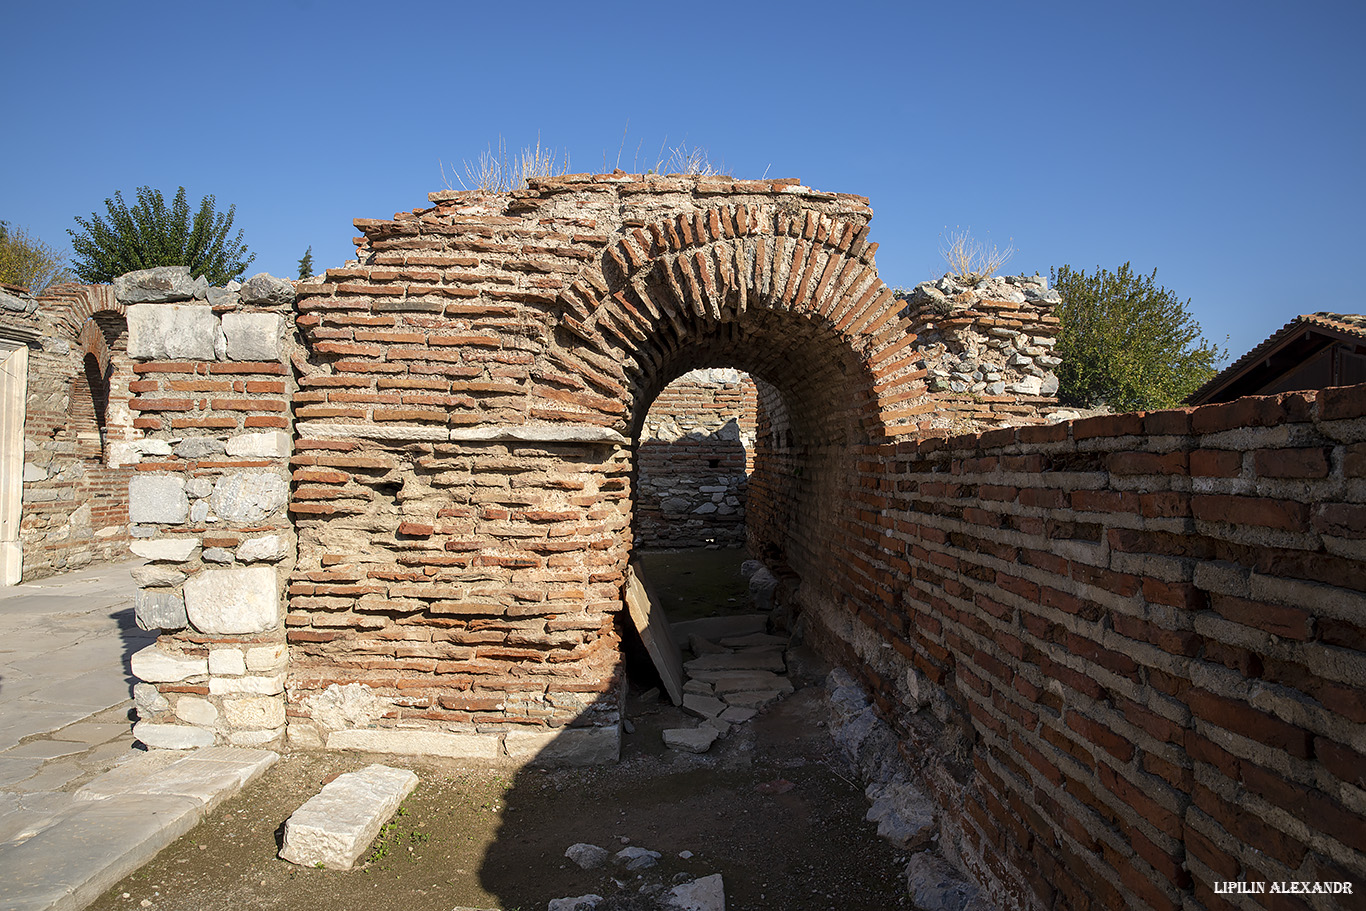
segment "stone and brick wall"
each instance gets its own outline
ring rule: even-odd
[[[636,457],[637,479],[634,509],[637,547],[740,547],[745,545],[745,505],[748,477],[753,465],[758,403],[754,380],[736,370],[700,370],[691,372],[670,383],[653,402],[640,432]]]
[[[283,743],[286,654],[282,599],[294,561],[294,535],[286,510],[289,485],[291,370],[293,284],[264,274],[219,290],[190,279],[184,266],[129,274],[115,282],[115,296],[125,305],[129,331],[128,351],[137,379],[131,383],[133,423],[143,435],[126,453],[135,470],[128,484],[133,553],[150,561],[134,573],[140,587],[134,604],[139,626],[163,631],[157,642],[131,656],[139,720],[133,733],[150,748],[180,748],[224,742],[252,746]]]
[[[1,406],[16,423],[14,436],[0,442],[9,459],[0,471],[8,517],[1,547],[6,548],[6,583],[38,578],[128,556],[127,470],[118,453],[134,435],[127,406],[130,371],[122,313],[106,287],[60,285],[35,298],[15,288],[0,291],[0,354],[12,385]]]
[[[120,452],[131,464],[133,550],[154,561],[140,572],[139,621],[165,633],[135,659],[141,736],[151,746],[277,742],[285,730],[296,745],[542,761],[599,762],[616,756],[620,725],[622,584],[646,498],[649,409],[670,381],[694,368],[730,367],[752,376],[755,412],[744,526],[750,552],[770,564],[813,641],[860,676],[901,738],[905,760],[941,802],[941,844],[1004,908],[1227,907],[1216,880],[1366,879],[1365,580],[1366,386],[1166,412],[1065,421],[1051,395],[1052,295],[1037,278],[923,286],[901,301],[877,277],[866,198],[816,192],[795,182],[611,174],[540,179],[514,194],[435,193],[428,207],[358,224],[358,261],[289,291],[269,278],[236,290],[126,281],[110,306],[127,308],[134,437]]]
[[[941,804],[941,845],[990,888],[994,903],[1006,908],[1245,907],[1213,892],[1218,881],[1366,881],[1366,563],[1366,386],[1171,411],[1116,415],[872,448],[866,454],[859,514],[838,550],[840,578],[799,592],[818,643],[862,677]],[[1317,898],[1313,907],[1351,907],[1352,897]]]

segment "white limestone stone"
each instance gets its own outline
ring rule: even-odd
[[[279,728],[285,724],[284,700],[278,696],[242,696],[223,699],[223,715],[228,725],[234,728],[256,729]]]
[[[185,573],[177,570],[153,564],[134,568],[131,573],[133,579],[140,587],[161,587],[174,586],[184,582],[187,577]]]
[[[129,547],[135,555],[154,561],[179,562],[187,560],[201,542],[198,538],[159,538],[153,539],[132,540]]]
[[[225,313],[222,318],[222,328],[226,341],[226,351],[228,359],[243,361],[268,361],[279,360],[283,351],[284,320],[281,315],[270,313]]]
[[[459,758],[498,759],[502,754],[500,735],[485,733],[455,733],[419,730],[371,729],[353,729],[329,732],[326,741],[326,749],[350,750],[411,755],[434,755]]]
[[[216,482],[210,503],[215,514],[223,521],[252,523],[259,522],[284,507],[288,497],[288,484],[285,478],[277,474],[264,471],[248,471],[225,474]]]
[[[145,630],[177,630],[185,628],[187,621],[184,603],[181,597],[174,592],[160,589],[147,589],[139,588],[134,595],[135,620],[139,628]]]
[[[136,474],[129,481],[129,517],[131,522],[142,523],[180,524],[188,517],[189,507],[184,478],[170,475]]]
[[[289,543],[287,537],[272,534],[255,538],[248,539],[239,545],[236,552],[236,559],[241,562],[273,562],[284,558],[288,553]]]
[[[236,746],[247,747],[262,747],[276,744],[286,735],[283,727],[265,730],[236,730],[228,732],[227,738],[230,743]]]
[[[287,653],[287,649],[284,643],[271,645],[250,647],[245,651],[245,664],[247,669],[253,671],[262,671],[273,670],[284,663]]]
[[[213,745],[215,737],[213,732],[203,728],[188,725],[160,724],[148,722],[138,722],[133,729],[134,737],[150,749],[184,750]]]
[[[320,866],[340,870],[349,869],[375,838],[380,829],[417,785],[418,777],[411,771],[375,764],[360,771],[344,774],[324,786],[320,792],[301,806],[286,822],[280,858],[307,867]]]
[[[673,887],[664,898],[663,904],[670,911],[725,911],[725,900],[722,874],[716,873]]]
[[[189,620],[196,629],[204,633],[236,635],[258,633],[278,626],[280,609],[276,571],[269,567],[235,567],[226,569],[205,569],[187,581],[184,586],[185,601]]]
[[[214,341],[219,328],[219,322],[208,305],[162,304],[136,304],[128,307],[126,313],[129,331],[128,352],[130,357],[138,359],[166,359],[215,360]]]
[[[717,739],[718,733],[713,727],[700,727],[698,728],[687,728],[665,729],[662,733],[663,741],[666,747],[675,750],[696,753],[705,753]]]
[[[284,673],[268,676],[210,677],[209,686],[211,695],[276,695],[284,692]]]
[[[241,458],[283,458],[290,454],[290,438],[285,432],[277,430],[236,435],[228,440],[226,446],[226,453],[230,456]]]
[[[134,676],[145,682],[177,682],[193,677],[208,674],[208,663],[206,658],[194,658],[171,654],[161,649],[154,643],[132,654],[130,661],[131,670]]]
[[[246,673],[246,665],[244,653],[239,648],[217,648],[210,650],[208,660],[209,673],[216,676],[238,676]]]
[[[181,695],[177,701],[175,707],[175,716],[189,724],[204,727],[212,726],[218,719],[219,713],[215,705],[208,700],[190,695]]]

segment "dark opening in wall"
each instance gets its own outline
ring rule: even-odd
[[[707,369],[687,372],[666,386],[653,401],[640,431],[637,458],[635,541],[637,548],[743,548],[746,539],[745,512],[749,476],[753,468],[758,396],[754,381],[745,373],[732,369]]]

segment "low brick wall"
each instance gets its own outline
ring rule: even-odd
[[[941,804],[942,843],[1007,908],[1243,907],[1214,892],[1224,881],[1366,881],[1366,686],[1366,386],[1169,411],[1119,415],[874,448],[867,453],[860,510],[829,586],[804,585],[801,595],[817,641],[862,676]],[[1316,897],[1314,907],[1352,907],[1355,897]]]

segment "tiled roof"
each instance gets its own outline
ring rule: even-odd
[[[1299,315],[1258,345],[1217,374],[1186,398],[1186,402],[1198,402],[1205,395],[1221,386],[1227,381],[1241,373],[1246,367],[1266,357],[1286,339],[1293,336],[1307,327],[1318,327],[1366,341],[1366,314],[1346,314],[1321,311],[1316,313]]]

